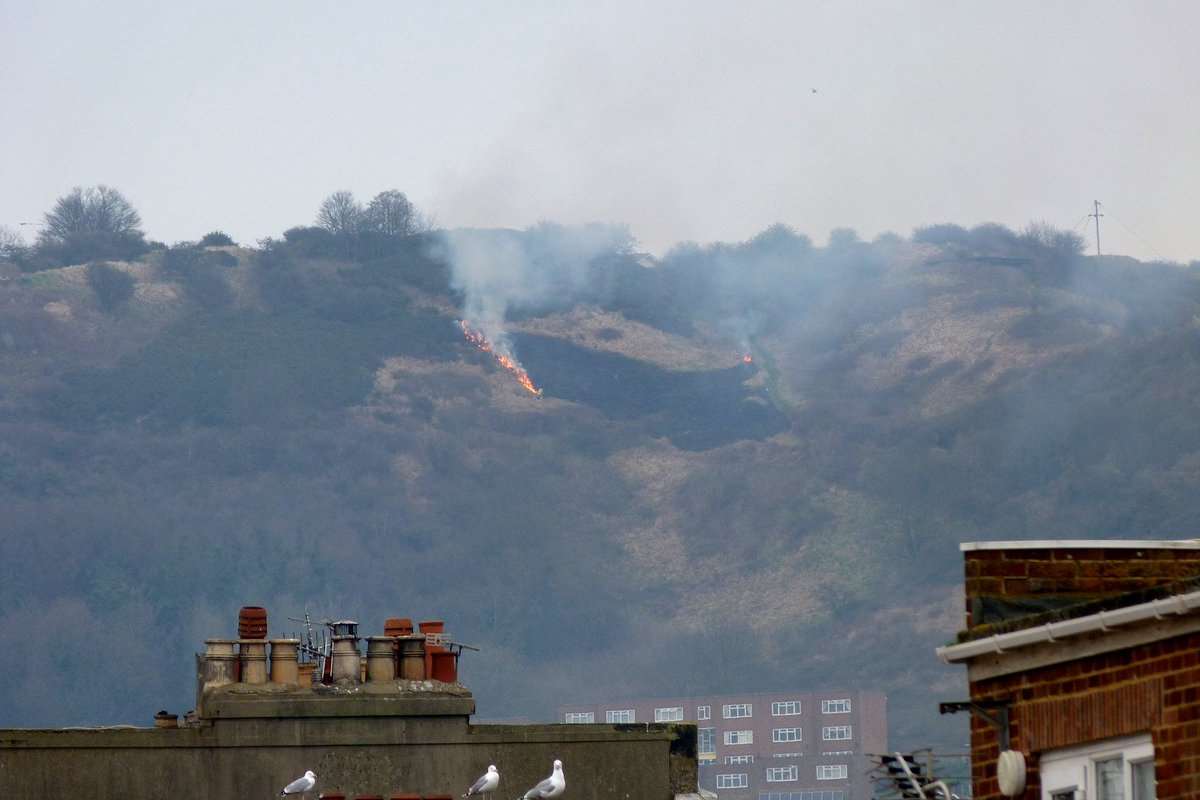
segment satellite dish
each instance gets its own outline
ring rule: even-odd
[[[1026,785],[1026,765],[1024,756],[1021,752],[1013,750],[1006,750],[1000,753],[997,768],[997,777],[1001,794],[1010,797],[1014,797],[1023,793]]]

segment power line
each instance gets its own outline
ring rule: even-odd
[[[1171,260],[1164,256],[1147,240],[1135,231],[1122,220],[1109,212],[1109,216],[1111,216],[1129,233],[1137,239],[1143,244],[1162,261],[1167,261]]]

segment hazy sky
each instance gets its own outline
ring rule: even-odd
[[[245,243],[311,221],[324,195],[348,188],[364,199],[385,188],[399,188],[441,225],[524,226],[540,220],[626,222],[646,249],[659,252],[677,240],[742,239],[779,220],[823,241],[831,227],[851,226],[866,237],[935,222],[1024,224],[1034,218],[1081,229],[1093,197],[1107,205],[1102,247],[1141,257],[1200,259],[1200,226],[1193,221],[1200,177],[1200,3],[1002,2],[571,3],[261,2],[243,3],[105,2],[73,4],[0,0],[0,225],[36,219],[71,186],[107,183],[120,188],[141,211],[148,236],[172,243],[220,227]]]

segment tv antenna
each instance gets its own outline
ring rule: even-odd
[[[303,618],[287,617],[288,620],[304,624],[305,635],[302,639],[298,649],[307,658],[303,659],[316,661],[319,668],[323,670],[325,662],[331,657],[331,637],[323,630],[315,632],[310,613],[305,609]],[[322,619],[318,624],[325,628],[331,628],[334,621],[327,619]]]

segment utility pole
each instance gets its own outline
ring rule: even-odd
[[[1096,255],[1101,256],[1100,245],[1100,228],[1099,223],[1100,217],[1104,216],[1100,211],[1100,204],[1098,200],[1094,200],[1094,212],[1087,216],[1095,218],[1096,244]]]

